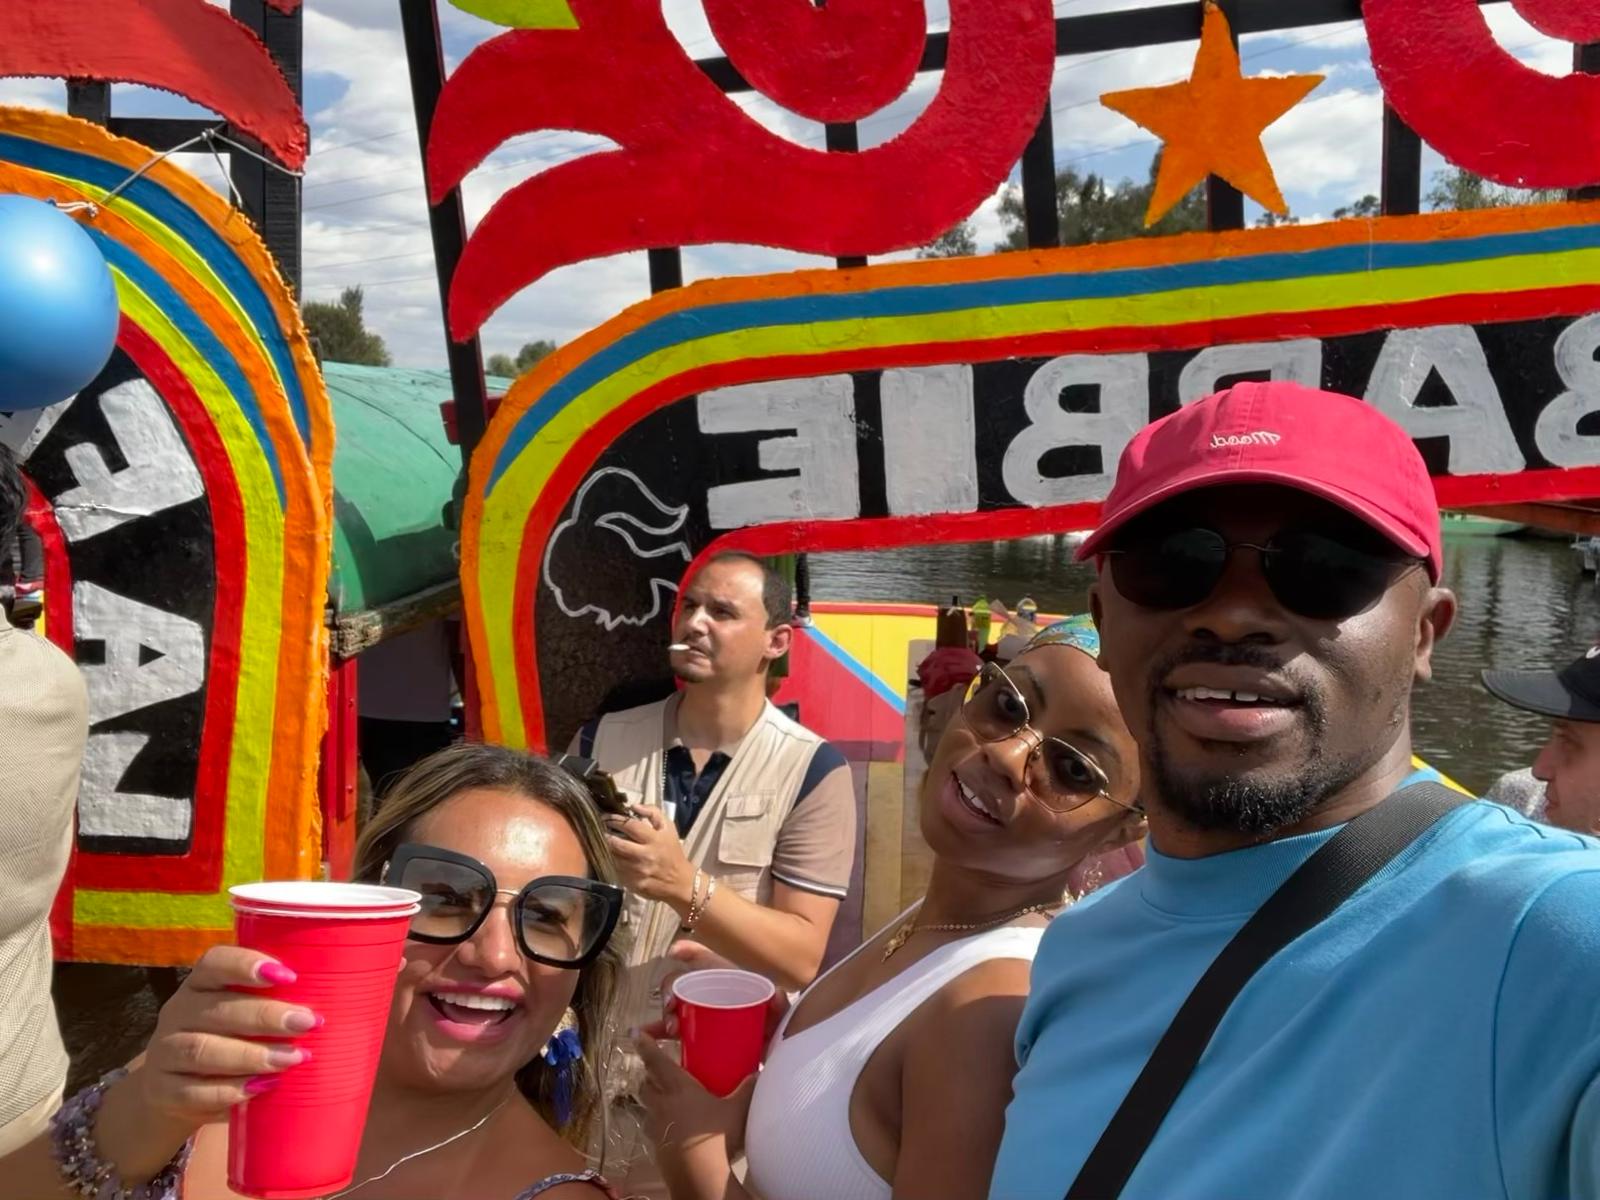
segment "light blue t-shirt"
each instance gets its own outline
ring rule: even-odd
[[[1476,801],[1449,814],[1325,921],[1269,961],[1239,994],[1122,1195],[1124,1200],[1547,1200],[1600,1196],[1600,842],[1535,824],[1499,806]],[[1061,914],[1044,934],[1016,1044],[1020,1065],[990,1200],[1060,1200],[1190,989],[1239,927],[1334,829],[1201,859],[1175,859],[1151,850],[1146,867]]]

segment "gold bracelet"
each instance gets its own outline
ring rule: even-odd
[[[696,868],[691,887],[691,894],[688,910],[681,927],[684,932],[692,932],[699,918],[703,902],[700,897],[700,889],[703,876],[702,870]]]
[[[706,891],[691,908],[685,927],[690,933],[695,929],[706,913],[709,903],[717,885],[717,881],[714,876],[706,875]]]

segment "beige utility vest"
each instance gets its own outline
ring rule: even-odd
[[[756,903],[769,905],[773,889],[771,865],[778,835],[791,810],[821,737],[793,721],[770,703],[732,752],[731,759],[692,825],[684,846],[689,861],[717,879],[719,890],[730,889]],[[675,717],[678,695],[666,700],[602,717],[595,736],[592,756],[620,787],[650,805],[661,806],[664,799],[664,767],[669,717]],[[647,901],[629,893],[619,931],[628,966],[618,1013],[619,1029],[658,1019],[661,1000],[654,994],[667,967],[664,955],[679,934],[680,916],[665,903]]]

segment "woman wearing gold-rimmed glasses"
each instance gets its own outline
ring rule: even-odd
[[[919,902],[808,989],[777,1025],[762,1072],[724,1101],[709,1096],[648,1037],[640,1040],[651,1078],[645,1094],[674,1200],[732,1200],[756,1193],[768,1200],[891,1200],[896,1197],[985,1195],[1016,1067],[1012,1041],[1027,989],[1030,964],[1047,921],[1074,899],[1069,883],[1082,861],[1140,837],[1137,752],[1096,658],[1099,640],[1088,617],[1077,617],[1047,628],[1007,667],[987,666],[973,681],[935,748],[920,792],[920,829],[934,857],[927,894]],[[748,1157],[748,1193],[729,1166],[742,1151]],[[670,1014],[657,1033],[673,1033]]]

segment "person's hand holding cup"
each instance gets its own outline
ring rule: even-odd
[[[764,976],[738,969],[705,969],[681,974],[672,985],[682,1068],[715,1096],[727,1097],[758,1070],[767,1040],[767,1020],[777,988]]]
[[[243,885],[230,889],[238,943],[271,957],[287,971],[277,980],[279,998],[312,1011],[324,1020],[303,1036],[309,1054],[275,1086],[260,1087],[229,1113],[228,1184],[234,1192],[267,1200],[300,1200],[332,1194],[351,1184],[393,996],[394,981],[420,895],[412,890],[372,885],[292,881]]]
[[[310,1054],[291,1040],[317,1028],[322,1018],[310,1008],[273,999],[263,991],[295,979],[293,972],[265,954],[233,945],[209,949],[161,1010],[154,1035],[141,1062],[130,1076],[130,1085],[148,1113],[191,1131],[223,1117],[236,1105],[278,1086],[284,1072],[309,1060]]]
[[[641,1027],[640,1032],[658,1041],[679,1039],[678,1001],[672,987],[678,978],[694,971],[712,969],[737,970],[734,964],[699,942],[683,939],[673,943],[666,956],[670,964],[657,988],[662,1004],[662,1017]],[[789,994],[775,987],[767,1008],[764,1025],[763,1046],[770,1041],[791,1006]]]
[[[756,1080],[753,1073],[727,1096],[715,1096],[644,1032],[634,1040],[647,1074],[639,1095],[645,1110],[644,1128],[656,1148],[656,1161],[672,1195],[722,1195],[733,1161],[743,1152],[746,1123]]]

